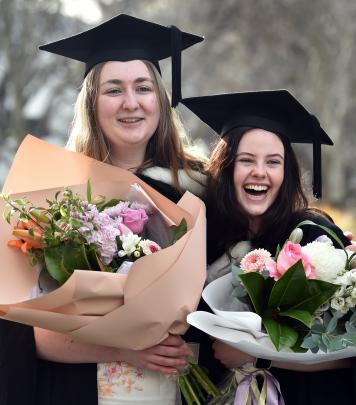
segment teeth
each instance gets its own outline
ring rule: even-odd
[[[269,188],[267,186],[261,185],[246,185],[245,188],[246,189],[257,191],[265,191]]]
[[[120,122],[127,123],[135,123],[141,120],[141,118],[125,118],[123,119],[119,119]]]

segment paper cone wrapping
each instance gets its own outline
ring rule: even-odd
[[[186,315],[195,310],[198,304],[206,275],[205,218],[205,207],[200,199],[188,192],[182,198],[176,205],[146,184],[132,173],[85,156],[48,144],[30,135],[25,138],[16,155],[3,190],[11,193],[11,198],[27,197],[34,205],[43,206],[46,198],[53,199],[56,192],[68,186],[77,193],[85,195],[87,179],[92,181],[93,195],[103,195],[107,198],[125,198],[132,184],[139,183],[160,212],[171,223],[178,224],[183,217],[187,220],[188,232],[173,245],[151,255],[145,256],[134,262],[128,275],[92,271],[76,270],[64,285],[52,292],[34,299],[28,299],[37,282],[37,271],[29,263],[28,257],[17,250],[7,247],[6,242],[11,238],[12,227],[1,217],[0,248],[2,263],[0,270],[0,313],[2,318],[67,334],[80,341],[115,347],[134,349],[144,349],[160,342],[170,333],[183,334],[188,327]],[[0,201],[0,209],[4,209],[4,202]]]
[[[217,279],[209,284],[203,291],[203,297],[214,313],[199,311],[189,314],[187,319],[188,323],[217,339],[239,350],[259,358],[268,359],[274,361],[287,362],[301,364],[313,364],[336,360],[356,356],[356,348],[350,347],[340,350],[328,353],[319,352],[313,353],[309,350],[304,353],[296,353],[289,350],[277,351],[272,342],[267,334],[262,332],[262,321],[259,315],[245,310],[245,303],[231,311],[232,292],[233,288],[232,284],[233,276],[229,273]]]

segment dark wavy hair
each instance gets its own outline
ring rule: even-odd
[[[208,166],[209,178],[206,191],[206,201],[208,216],[208,251],[217,249],[221,254],[223,250],[228,252],[230,247],[238,241],[251,239],[249,228],[249,223],[247,215],[237,200],[234,186],[233,175],[237,150],[243,135],[254,128],[248,127],[239,127],[234,129],[221,139],[213,151]],[[284,235],[292,219],[301,216],[308,206],[308,201],[302,186],[300,169],[294,152],[289,141],[283,136],[276,134],[282,141],[285,153],[284,162],[284,178],[279,192],[273,204],[262,216],[261,225],[257,235],[254,235],[252,241],[254,246],[269,249],[274,249]]]

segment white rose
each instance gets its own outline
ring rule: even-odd
[[[343,251],[332,246],[328,244],[314,241],[302,247],[302,252],[307,256],[309,260],[316,270],[316,277],[317,279],[329,282],[334,282],[338,274],[344,270],[346,262],[346,258]]]

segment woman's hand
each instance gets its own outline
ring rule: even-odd
[[[122,349],[120,351],[120,360],[128,363],[137,367],[144,368],[154,371],[157,371],[166,374],[173,374],[177,372],[177,369],[184,367],[187,363],[186,358],[192,354],[190,350],[182,338],[176,335],[170,335],[159,344],[144,350],[134,351],[136,350]]]
[[[348,250],[352,251],[356,251],[356,243],[353,239],[354,234],[349,231],[345,231],[344,234],[347,239],[351,242],[351,245],[349,245],[345,248]]]
[[[251,356],[228,345],[219,341],[215,341],[212,346],[214,351],[214,356],[224,365],[228,368],[232,369],[233,368],[237,368],[242,366],[246,363],[251,363],[255,361],[255,357]]]

